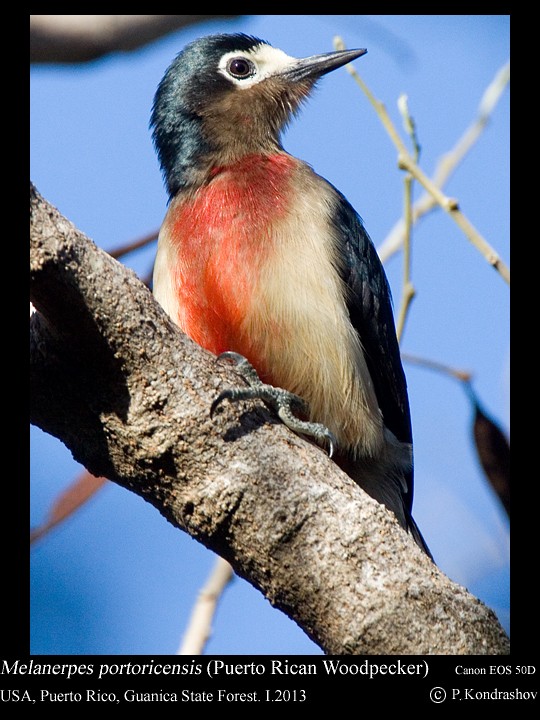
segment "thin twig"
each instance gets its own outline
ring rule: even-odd
[[[412,208],[413,178],[408,172],[404,178],[404,210],[405,232],[404,242],[402,298],[396,325],[397,340],[401,343],[407,316],[416,292],[411,280],[412,264]],[[398,107],[402,115],[405,129],[410,136],[414,150],[415,160],[419,159],[420,147],[416,132],[415,124],[409,112],[406,95],[402,95],[398,100]]]
[[[403,281],[401,302],[396,324],[396,331],[398,340],[401,344],[406,320],[410,306],[416,294],[414,286],[411,280],[411,261],[412,249],[411,242],[412,220],[412,175],[406,174],[404,181],[404,214],[405,228],[404,247],[403,270]]]
[[[496,252],[460,210],[457,200],[446,196],[423,172],[416,164],[410,155],[389,116],[383,103],[376,99],[352,65],[349,64],[345,66],[366,95],[398,151],[398,167],[412,174],[433,197],[437,203],[444,209],[464,233],[469,240],[481,253],[490,264],[496,269],[506,282],[510,283],[510,271]],[[346,49],[341,38],[334,38],[335,49]]]
[[[32,544],[43,537],[52,529],[69,517],[92,497],[107,483],[107,479],[103,477],[96,477],[85,469],[71,484],[56,497],[52,504],[45,521],[37,527],[31,529],[30,536],[30,543]]]
[[[439,161],[432,178],[433,184],[442,189],[455,170],[470,151],[481,135],[488,123],[497,104],[509,82],[510,76],[510,67],[509,63],[498,70],[491,82],[484,92],[478,107],[476,117],[449,152],[444,154]],[[404,240],[404,219],[400,218],[377,249],[381,260],[385,262],[402,247]],[[429,192],[425,192],[413,206],[412,217],[413,224],[436,207],[437,203]]]
[[[414,162],[408,154],[399,154],[398,159],[398,166],[412,174],[435,199],[442,209],[446,211],[463,232],[469,240],[480,252],[490,265],[494,267],[508,284],[510,283],[510,271],[496,252],[461,211],[457,200],[444,195],[436,185],[423,172]]]
[[[140,238],[130,242],[114,250],[109,251],[109,253],[113,258],[118,259],[125,255],[149,244],[158,238],[159,231],[154,231]]]
[[[440,362],[417,356],[407,353],[402,353],[401,356],[403,360],[407,363],[419,365],[450,376],[465,383],[470,383],[473,374],[469,371],[459,369]]]
[[[510,64],[508,63],[498,70],[491,82],[484,92],[478,107],[476,118],[466,130],[451,151],[442,156],[433,176],[433,183],[441,188],[450,177],[453,171],[463,159],[478,140],[489,121],[494,109],[510,79]]]
[[[218,557],[211,574],[206,583],[201,590],[191,615],[190,620],[181,645],[178,651],[177,655],[201,655],[211,634],[212,623],[218,602],[226,587],[233,577],[233,570],[229,563],[220,557]]]

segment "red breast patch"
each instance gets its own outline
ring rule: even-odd
[[[287,212],[291,197],[291,177],[298,161],[283,152],[272,156],[249,155],[231,165],[215,167],[208,183],[186,198],[179,198],[172,204],[164,224],[164,230],[175,249],[176,262],[171,271],[180,309],[179,321],[183,330],[202,346],[216,354],[228,350],[235,350],[252,359],[254,352],[248,338],[243,337],[242,323],[250,306],[252,291],[259,281],[261,268],[275,249],[272,230],[275,222],[282,219]]]

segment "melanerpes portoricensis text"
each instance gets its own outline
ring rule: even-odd
[[[388,282],[375,249],[357,213],[341,193],[304,162],[285,152],[279,136],[321,76],[365,54],[365,50],[346,50],[297,59],[259,39],[242,34],[206,36],[191,43],[173,60],[156,91],[151,120],[154,141],[170,200],[168,211],[160,231],[153,283],[154,296],[178,326],[195,341],[216,355],[229,352],[253,379],[251,388],[223,393],[218,400],[257,396],[273,401],[285,423],[332,448],[334,461],[374,498],[387,506],[425,552],[430,553],[411,515],[413,492],[412,433],[407,389],[396,335]],[[291,411],[303,405],[305,416],[297,420]]]

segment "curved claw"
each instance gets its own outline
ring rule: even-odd
[[[238,364],[243,362],[247,362],[246,358],[238,353],[231,351],[225,351],[221,353],[216,357],[216,361],[227,360],[231,360]]]
[[[266,384],[261,381],[256,371],[248,360],[243,356],[233,351],[222,352],[217,358],[218,361],[225,359],[234,362],[239,373],[247,383],[247,387],[241,388],[230,388],[222,391],[212,403],[210,410],[211,418],[218,406],[227,399],[233,402],[251,399],[260,399],[270,408],[276,412],[283,423],[295,433],[305,435],[313,438],[320,444],[326,443],[328,448],[328,455],[331,459],[338,442],[335,437],[326,426],[321,424],[302,420],[293,414],[293,407],[307,414],[309,408],[306,402],[300,397],[289,391]]]
[[[333,457],[334,451],[337,446],[337,442],[335,437],[328,429],[326,438],[328,443],[328,457],[331,458]]]
[[[231,392],[231,390],[225,390],[218,395],[214,400],[211,405],[210,410],[210,418],[213,418],[216,408],[221,404],[223,400],[228,399]]]

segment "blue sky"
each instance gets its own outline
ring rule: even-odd
[[[331,50],[333,35],[341,35],[348,47],[366,47],[369,53],[354,64],[401,129],[396,100],[406,92],[422,146],[421,165],[429,175],[473,119],[483,91],[509,57],[509,16],[445,15],[416,16],[258,15],[231,21],[213,21],[184,29],[136,52],[111,56],[88,65],[34,68],[31,73],[31,176],[39,191],[100,246],[110,250],[159,228],[166,209],[166,196],[148,128],[152,96],[168,64],[188,41],[215,32],[244,32],[262,37],[291,55],[306,56]],[[167,523],[152,506],[111,482],[74,516],[33,548],[31,556],[31,652],[43,654],[166,654],[176,652],[197,593],[216,560],[209,551]],[[472,410],[461,385],[441,374],[405,364],[412,410],[415,447],[415,517],[441,569],[492,607],[509,630],[509,531],[507,519],[478,466],[471,435]],[[433,212],[414,229],[412,279],[417,291],[402,342],[403,351],[473,372],[474,387],[486,411],[509,433],[509,288],[443,212]],[[325,76],[309,103],[283,136],[285,149],[306,161],[344,193],[360,213],[377,247],[402,214],[403,177],[396,164],[396,152],[367,100],[344,69]],[[445,189],[505,261],[509,262],[509,94],[507,89],[479,141]],[[207,652],[229,654],[308,654],[321,652],[302,631],[244,581],[237,579],[228,588],[219,607]],[[52,501],[81,470],[58,440],[31,428],[31,524],[41,523]],[[401,292],[401,254],[386,263],[397,311]],[[125,260],[142,276],[150,272],[155,246]]]

